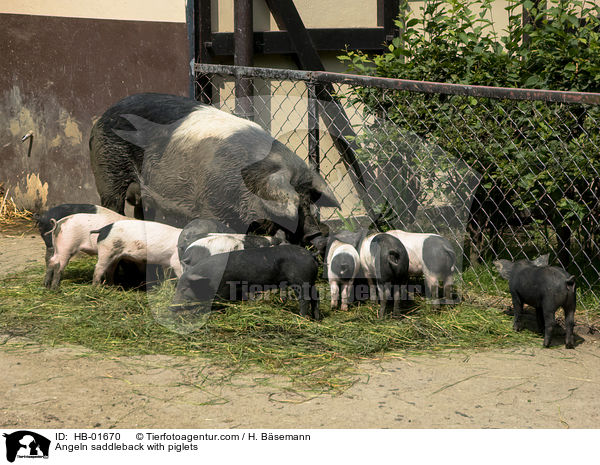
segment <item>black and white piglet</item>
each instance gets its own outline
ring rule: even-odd
[[[61,204],[39,215],[34,215],[40,234],[46,246],[46,254],[45,259],[47,265],[54,252],[51,232],[58,221],[67,216],[78,214],[94,214],[107,217],[107,221],[103,224],[108,224],[121,219],[127,218],[107,208],[91,204]]]
[[[66,216],[57,221],[53,217],[48,220],[53,227],[43,235],[45,241],[48,236],[50,240],[50,248],[46,242],[46,273],[44,281],[45,286],[54,289],[58,288],[62,273],[72,257],[80,251],[90,255],[97,255],[97,238],[91,232],[126,217],[107,209],[98,206],[98,213],[78,213]]]
[[[197,240],[206,236],[211,233],[235,233],[235,231],[223,223],[216,220],[198,218],[191,221],[185,225],[178,239],[178,244],[177,244],[179,259],[181,260],[186,249]]]
[[[555,322],[555,312],[560,307],[564,309],[566,332],[565,348],[574,348],[574,317],[576,306],[576,292],[575,277],[560,268],[547,265],[548,256],[543,256],[534,261],[522,260],[515,262],[507,260],[499,260],[494,262],[499,274],[509,282],[509,288],[512,298],[514,313],[513,329],[519,332],[522,328],[521,317],[524,303],[533,306],[536,310],[536,315],[539,329],[544,335],[544,347],[549,347]]]
[[[244,250],[281,244],[281,239],[276,237],[225,233],[210,233],[205,236],[198,239],[188,246],[180,255],[180,260],[183,270],[213,255],[239,250]]]
[[[327,277],[330,285],[331,297],[331,309],[337,308],[341,295],[341,310],[348,310],[348,303],[352,290],[353,283],[360,269],[360,258],[356,249],[353,245],[334,239],[328,248],[326,261],[327,269]]]
[[[400,309],[401,293],[401,286],[407,284],[408,280],[409,257],[406,249],[400,240],[386,233],[377,233],[364,238],[360,245],[359,252],[362,275],[367,278],[371,290],[376,284],[377,294],[380,303],[379,318],[383,318],[388,305],[388,300],[393,300],[393,314],[397,315]]]
[[[423,276],[425,285],[425,294],[427,298],[434,299],[434,303],[439,303],[439,282],[443,283],[444,303],[452,303],[452,289],[454,282],[454,273],[456,269],[456,254],[450,242],[440,235],[428,233],[413,233],[397,229],[386,232],[399,239],[407,250],[409,257],[409,274],[415,276]]]
[[[93,283],[98,284],[104,279],[107,283],[112,283],[116,268],[120,260],[124,259],[128,261],[140,264],[153,264],[172,268],[179,277],[182,272],[177,251],[177,241],[182,229],[156,222],[139,220],[122,220],[108,225],[98,230],[92,231],[92,235],[97,233],[97,245],[98,261],[94,270]]]
[[[174,311],[191,307],[211,305],[214,298],[219,297],[225,300],[239,300],[245,298],[244,287],[252,292],[286,286],[293,289],[299,301],[301,315],[306,316],[311,315],[316,320],[320,319],[318,291],[315,285],[318,273],[318,265],[310,252],[303,248],[293,245],[283,245],[275,247],[265,247],[236,251],[214,255],[194,264],[180,276],[171,308]]]

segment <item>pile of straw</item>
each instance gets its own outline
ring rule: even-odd
[[[10,188],[5,188],[3,183],[0,183],[0,223],[7,224],[19,219],[32,218],[32,212],[24,209],[18,209],[13,199],[10,195]]]

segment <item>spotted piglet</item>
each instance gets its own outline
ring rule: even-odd
[[[156,222],[136,220],[124,220],[113,223],[93,232],[98,234],[98,261],[94,270],[93,283],[98,285],[103,279],[108,283],[112,283],[117,264],[123,259],[142,264],[154,264],[172,268],[177,276],[181,275],[182,271],[177,252],[177,242],[182,229]]]
[[[245,250],[253,248],[268,247],[281,244],[282,240],[278,237],[225,233],[210,233],[192,243],[182,252],[184,253],[179,252],[180,262],[184,271],[189,267],[215,254],[231,252],[237,250]]]
[[[66,216],[57,221],[53,218],[48,218],[48,223],[53,225],[44,237],[50,237],[50,247],[46,241],[47,249],[47,264],[44,285],[52,289],[58,288],[63,271],[72,257],[80,251],[90,255],[97,254],[97,238],[89,233],[94,230],[105,226],[126,217],[110,210],[97,206],[99,213],[79,213]]]
[[[329,248],[326,261],[327,267],[327,277],[330,283],[331,297],[331,309],[337,308],[341,293],[341,310],[346,311],[348,308],[348,303],[352,288],[353,282],[357,275],[360,269],[360,258],[358,253],[354,246],[334,239]]]
[[[106,208],[97,205],[89,204],[60,204],[41,214],[34,215],[41,236],[46,246],[46,255],[45,260],[47,266],[50,259],[54,254],[52,230],[53,231],[57,222],[63,218],[71,215],[83,213],[86,214],[95,214],[104,216],[108,220],[96,228],[122,219],[126,219],[126,217]]]
[[[408,280],[409,256],[401,241],[391,235],[383,233],[378,233],[366,237],[362,240],[359,248],[360,252],[361,272],[368,280],[370,289],[376,285],[376,292],[380,303],[379,318],[383,318],[387,309],[389,300],[393,300],[393,314],[398,315],[400,310],[401,292],[401,286],[406,284]]]
[[[452,296],[452,289],[454,282],[454,273],[456,269],[456,254],[450,242],[440,235],[427,233],[412,233],[397,229],[386,233],[399,239],[405,247],[409,256],[409,274],[415,276],[424,276],[426,298],[434,299],[434,303],[439,303],[439,283],[443,282],[444,303],[453,303]]]

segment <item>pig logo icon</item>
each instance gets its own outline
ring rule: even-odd
[[[50,445],[51,441],[38,433],[22,430],[7,434],[2,434],[6,439],[6,457],[9,462],[14,462],[17,457],[22,458],[48,458]]]

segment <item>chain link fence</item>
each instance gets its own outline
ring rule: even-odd
[[[341,209],[321,209],[321,219],[335,230],[368,227],[379,230],[402,229],[414,232],[435,232],[453,240],[462,261],[463,294],[473,296],[479,293],[503,295],[492,261],[501,258],[515,260],[550,253],[550,263],[565,267],[577,277],[580,303],[598,308],[600,301],[600,129],[600,94],[497,88],[421,82],[330,73],[196,64],[196,99],[255,121],[322,173],[340,201]]]

